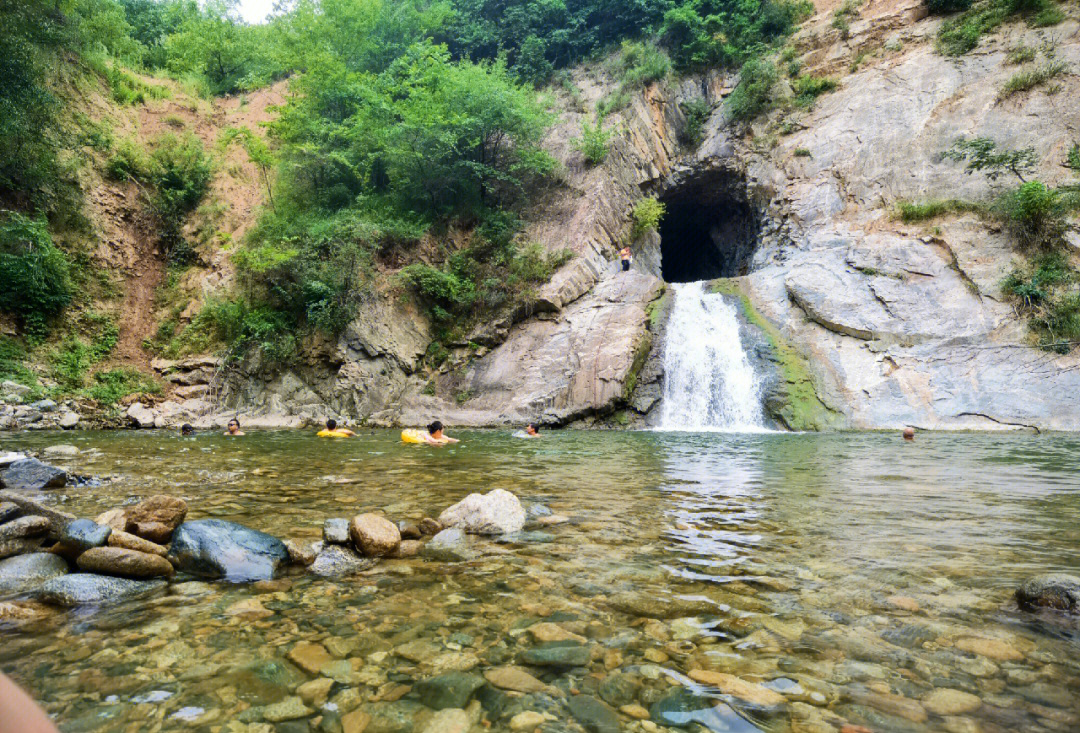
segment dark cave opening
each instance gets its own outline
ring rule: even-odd
[[[668,282],[677,283],[743,275],[749,273],[751,260],[758,244],[760,223],[758,213],[746,198],[745,185],[741,177],[729,171],[715,170],[705,172],[678,185],[663,193],[660,198],[667,208],[658,230],[661,240],[661,268],[663,279]]]

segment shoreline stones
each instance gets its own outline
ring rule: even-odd
[[[83,552],[77,560],[78,567],[84,571],[134,578],[170,577],[175,573],[172,565],[164,556],[117,547],[96,547]]]
[[[52,553],[29,553],[0,560],[0,594],[17,594],[33,590],[48,580],[68,574],[68,565],[64,559]]]
[[[323,526],[323,540],[327,543],[341,545],[347,545],[350,541],[350,537],[349,520],[344,518],[332,518],[325,520]]]
[[[317,551],[316,557],[309,568],[312,573],[325,577],[339,577],[358,573],[371,567],[376,563],[373,559],[360,557],[348,546],[332,544],[324,544]]]
[[[65,607],[111,604],[129,600],[143,598],[166,588],[167,584],[164,580],[137,580],[86,573],[73,573],[48,580],[37,591],[38,598],[44,602]]]
[[[421,549],[421,556],[434,560],[448,562],[457,562],[474,560],[479,554],[469,546],[468,539],[464,531],[459,528],[449,528],[441,531],[437,534]]]
[[[164,557],[168,554],[168,548],[124,531],[113,529],[108,538],[107,544],[111,547],[115,547],[132,550],[157,555]]]
[[[380,515],[368,513],[354,516],[349,524],[349,535],[358,550],[364,555],[370,557],[383,557],[391,555],[396,551],[401,541],[401,534],[396,525]]]
[[[457,527],[470,534],[493,535],[511,534],[520,531],[524,526],[526,519],[526,512],[519,499],[512,493],[503,489],[494,489],[486,494],[472,493],[461,501],[449,507],[440,514],[438,521],[445,527]]]
[[[180,570],[204,577],[221,578],[230,582],[244,582],[272,579],[289,559],[288,551],[283,542],[275,537],[239,524],[218,519],[201,519],[180,524],[175,531],[167,558]]]
[[[99,525],[88,519],[76,519],[68,524],[60,533],[59,540],[65,551],[76,555],[105,545],[112,531],[111,527]]]
[[[66,485],[68,476],[66,471],[33,458],[23,458],[11,463],[0,475],[0,487],[24,490],[40,490],[48,488],[61,488]]]
[[[1025,610],[1034,610],[1040,608],[1048,608],[1076,613],[1080,613],[1080,577],[1064,574],[1045,574],[1030,578],[1017,589],[1015,596],[1020,607]]]
[[[126,531],[153,542],[163,544],[168,542],[176,529],[186,518],[188,508],[186,502],[181,499],[165,495],[154,495],[125,510],[126,520]]]

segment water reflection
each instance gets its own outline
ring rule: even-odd
[[[83,517],[163,491],[187,499],[192,517],[219,516],[285,537],[315,540],[324,518],[377,509],[399,519],[433,515],[471,491],[502,487],[571,517],[571,523],[546,529],[554,541],[510,544],[482,543],[483,559],[459,566],[416,560],[388,560],[366,576],[337,581],[298,575],[263,588],[195,582],[174,584],[172,594],[141,605],[61,614],[37,625],[1,630],[0,666],[35,693],[68,730],[212,729],[216,726],[262,724],[250,709],[282,701],[319,676],[299,670],[286,656],[299,640],[324,645],[336,662],[326,699],[340,707],[411,716],[418,733],[427,714],[414,691],[391,696],[451,666],[481,671],[514,661],[535,643],[525,629],[539,619],[555,620],[596,648],[587,671],[530,669],[555,688],[603,697],[610,675],[626,674],[633,704],[716,730],[748,724],[775,731],[824,733],[849,722],[876,730],[1074,730],[1080,728],[1080,637],[1075,624],[1016,612],[1010,595],[1021,579],[1034,572],[1080,572],[1080,443],[1074,436],[920,435],[912,445],[886,434],[799,435],[554,432],[528,442],[497,431],[463,432],[461,444],[439,450],[400,444],[392,431],[374,431],[348,441],[322,441],[301,433],[251,433],[241,440],[206,434],[187,439],[154,432],[27,434],[6,437],[4,449],[71,443],[86,451],[70,464],[74,471],[112,476],[106,487],[60,492],[63,507]],[[547,710],[573,730],[562,695],[509,697],[502,712],[486,712],[496,731],[506,730],[513,711]],[[731,675],[762,686],[733,692],[687,680],[693,670]],[[330,715],[318,703],[300,721]],[[623,713],[623,730],[644,730]]]

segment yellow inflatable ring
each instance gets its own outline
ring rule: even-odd
[[[422,444],[426,443],[423,431],[416,429],[404,429],[401,433],[401,441],[408,444]]]

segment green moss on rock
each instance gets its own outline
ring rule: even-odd
[[[797,431],[819,431],[839,428],[843,426],[842,416],[824,404],[818,396],[810,369],[805,357],[790,344],[775,325],[756,310],[737,282],[732,279],[718,279],[710,283],[711,292],[737,297],[747,320],[760,330],[771,346],[783,378],[783,397],[781,406],[768,405],[770,413],[785,424],[789,429]]]

